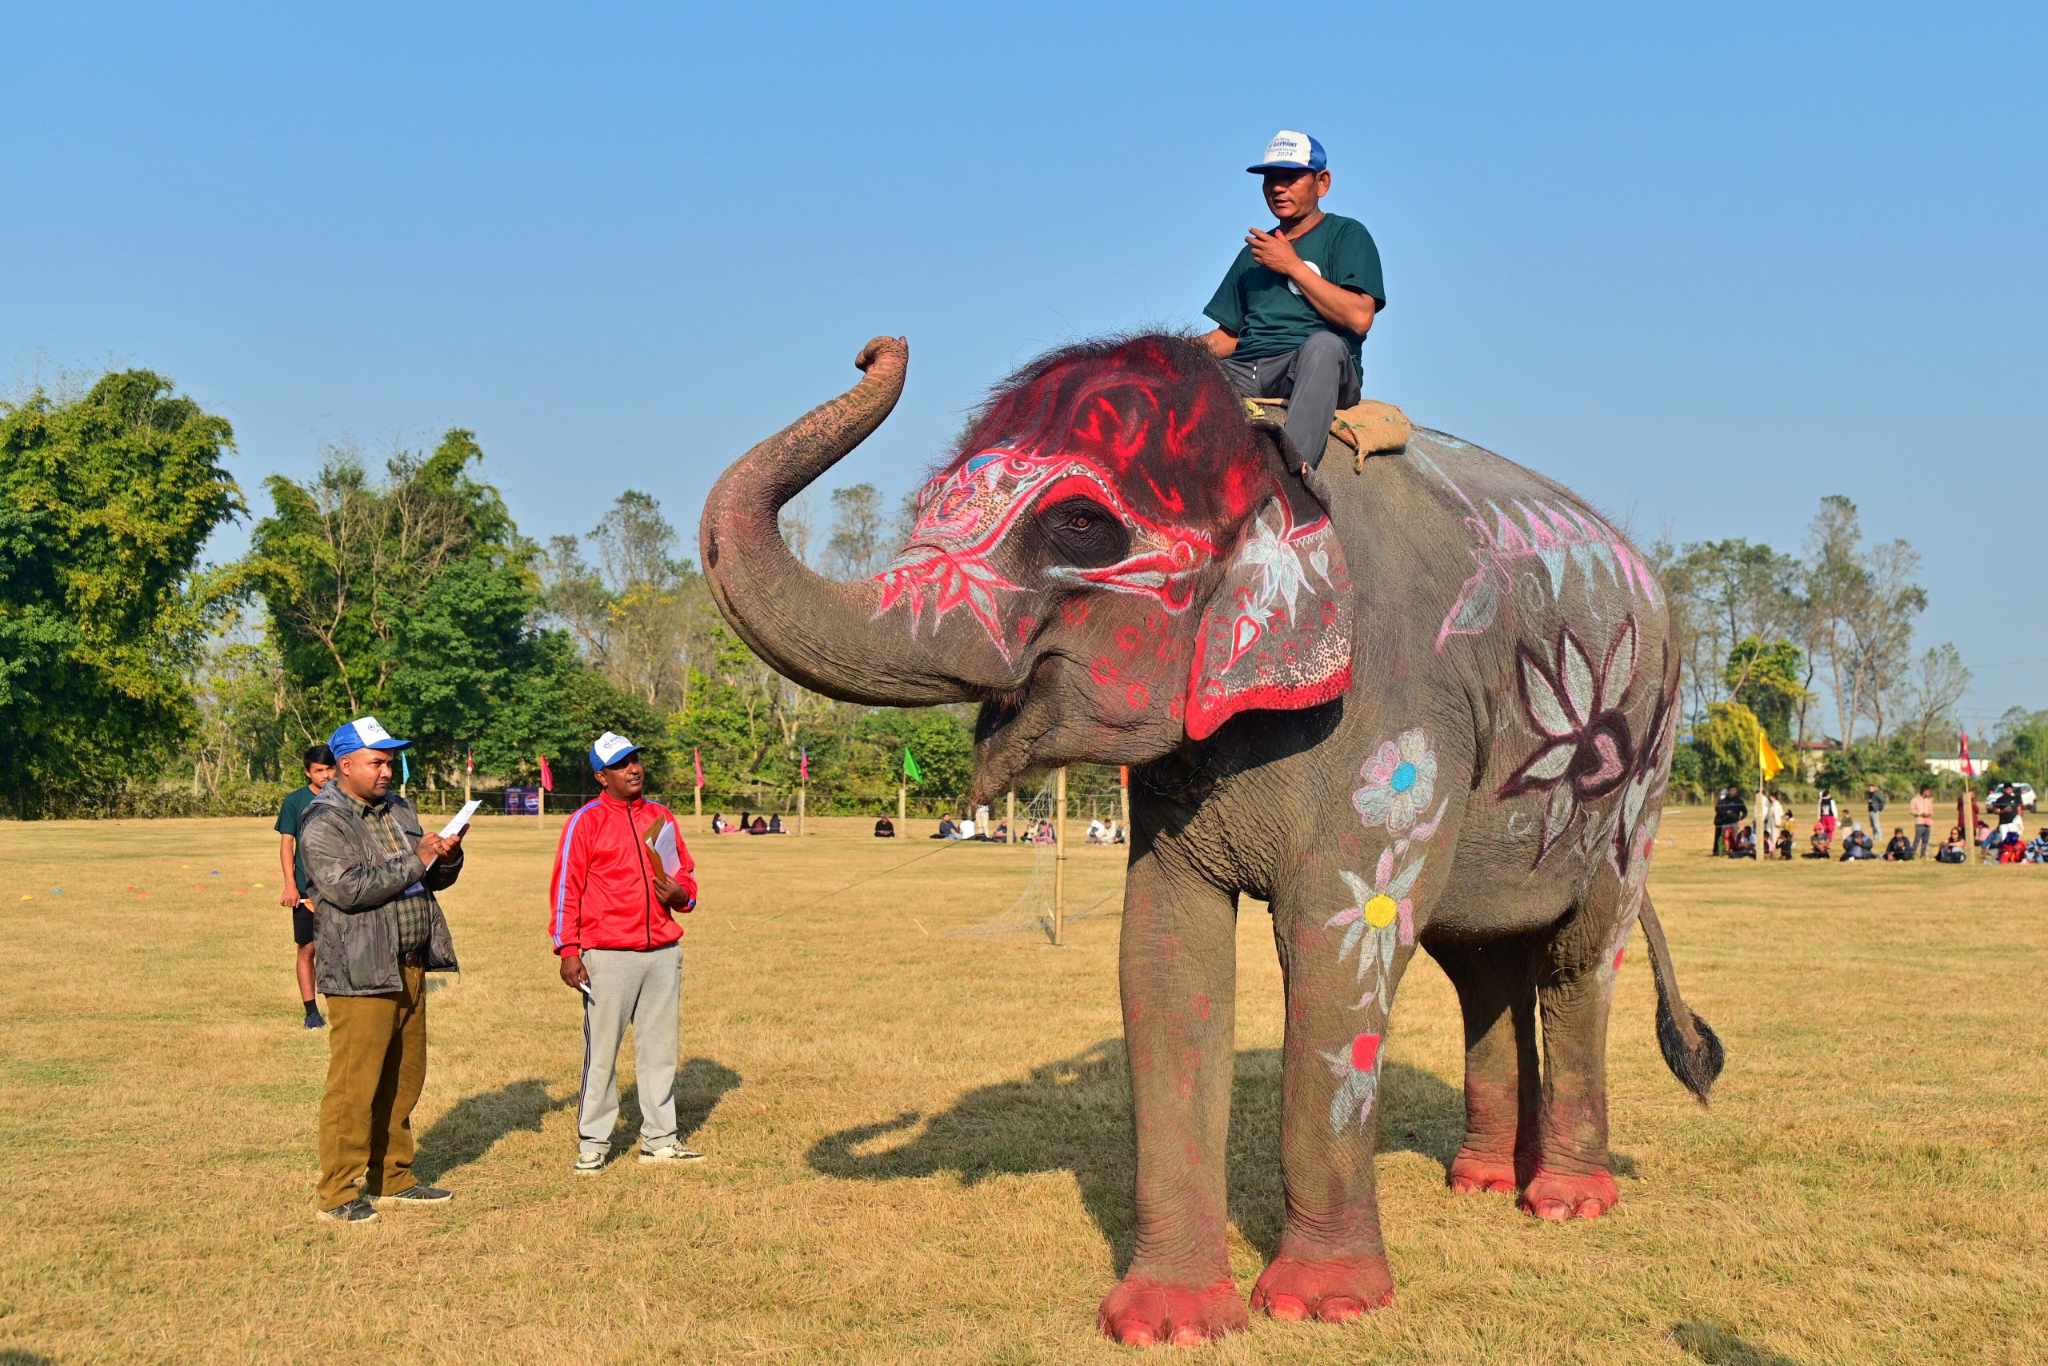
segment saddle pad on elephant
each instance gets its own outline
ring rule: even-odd
[[[1396,452],[1405,448],[1412,431],[1412,424],[1399,407],[1386,402],[1367,400],[1335,413],[1332,422],[1329,441],[1322,456],[1328,460],[1339,444],[1352,451],[1355,470],[1362,472],[1367,455]],[[1282,417],[1288,404],[1287,398],[1262,398],[1247,401],[1259,409],[1280,410],[1274,415]]]

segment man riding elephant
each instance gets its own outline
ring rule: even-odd
[[[1619,1200],[1609,1166],[1605,1050],[1612,985],[1638,918],[1657,973],[1659,1040],[1670,1067],[1703,1100],[1721,1063],[1719,1042],[1685,1007],[1645,887],[1675,738],[1678,666],[1665,599],[1648,565],[1622,534],[1569,491],[1490,452],[1421,428],[1398,457],[1301,473],[1278,432],[1251,417],[1207,347],[1185,336],[1147,335],[1071,346],[1042,357],[997,388],[923,492],[908,542],[875,579],[832,583],[809,570],[780,538],[778,510],[878,427],[902,391],[908,346],[879,337],[860,353],[861,383],[755,446],[717,481],[700,523],[702,561],[714,601],[744,641],[791,680],[845,701],[893,707],[979,700],[971,803],[989,800],[1029,770],[1083,761],[1131,765],[1132,824],[1119,973],[1137,1152],[1135,1259],[1098,1314],[1103,1331],[1126,1344],[1203,1341],[1246,1323],[1228,1259],[1225,1155],[1234,1053],[1235,921],[1241,896],[1269,903],[1286,992],[1281,1149],[1287,1212],[1276,1253],[1250,1303],[1278,1318],[1351,1319],[1392,1298],[1372,1176],[1386,1037],[1395,992],[1417,947],[1427,949],[1453,980],[1466,1021],[1466,1137],[1447,1174],[1457,1191],[1517,1191],[1526,1210],[1545,1219],[1595,1218]]]
[[[1218,326],[1201,338],[1243,397],[1290,398],[1286,432],[1296,451],[1311,468],[1319,463],[1335,411],[1360,401],[1361,344],[1386,302],[1379,251],[1369,231],[1355,219],[1323,212],[1319,204],[1332,185],[1324,147],[1307,133],[1283,129],[1269,142],[1264,157],[1247,171],[1262,176],[1263,197],[1278,224],[1270,231],[1253,228],[1204,312]]]

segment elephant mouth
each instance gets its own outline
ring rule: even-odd
[[[974,754],[975,758],[971,798],[973,804],[990,802],[1009,789],[1033,766],[1038,743],[1055,725],[1051,704],[1044,702],[1046,681],[1038,678],[1035,669],[1033,680],[1024,687],[984,690],[975,728]]]

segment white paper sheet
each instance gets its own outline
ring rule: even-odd
[[[481,799],[476,799],[467,802],[438,833],[445,838],[451,837],[467,825],[474,814],[483,804]]]
[[[664,819],[649,844],[661,860],[664,873],[673,878],[680,869],[680,857],[674,826]]]

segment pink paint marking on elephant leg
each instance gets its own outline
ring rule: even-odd
[[[1519,1080],[1498,1081],[1468,1074],[1465,1089],[1467,1118],[1465,1139],[1448,1169],[1447,1183],[1454,1192],[1512,1194],[1533,1174],[1539,1156],[1533,1107],[1525,1115]]]
[[[1344,1322],[1391,1304],[1394,1296],[1391,1273],[1383,1256],[1319,1259],[1280,1254],[1264,1271],[1252,1292],[1251,1306],[1278,1320]]]
[[[1198,1345],[1247,1328],[1247,1313],[1234,1283],[1226,1279],[1203,1285],[1177,1284],[1134,1275],[1125,1277],[1102,1301],[1098,1311],[1098,1327],[1104,1335],[1125,1346]]]

